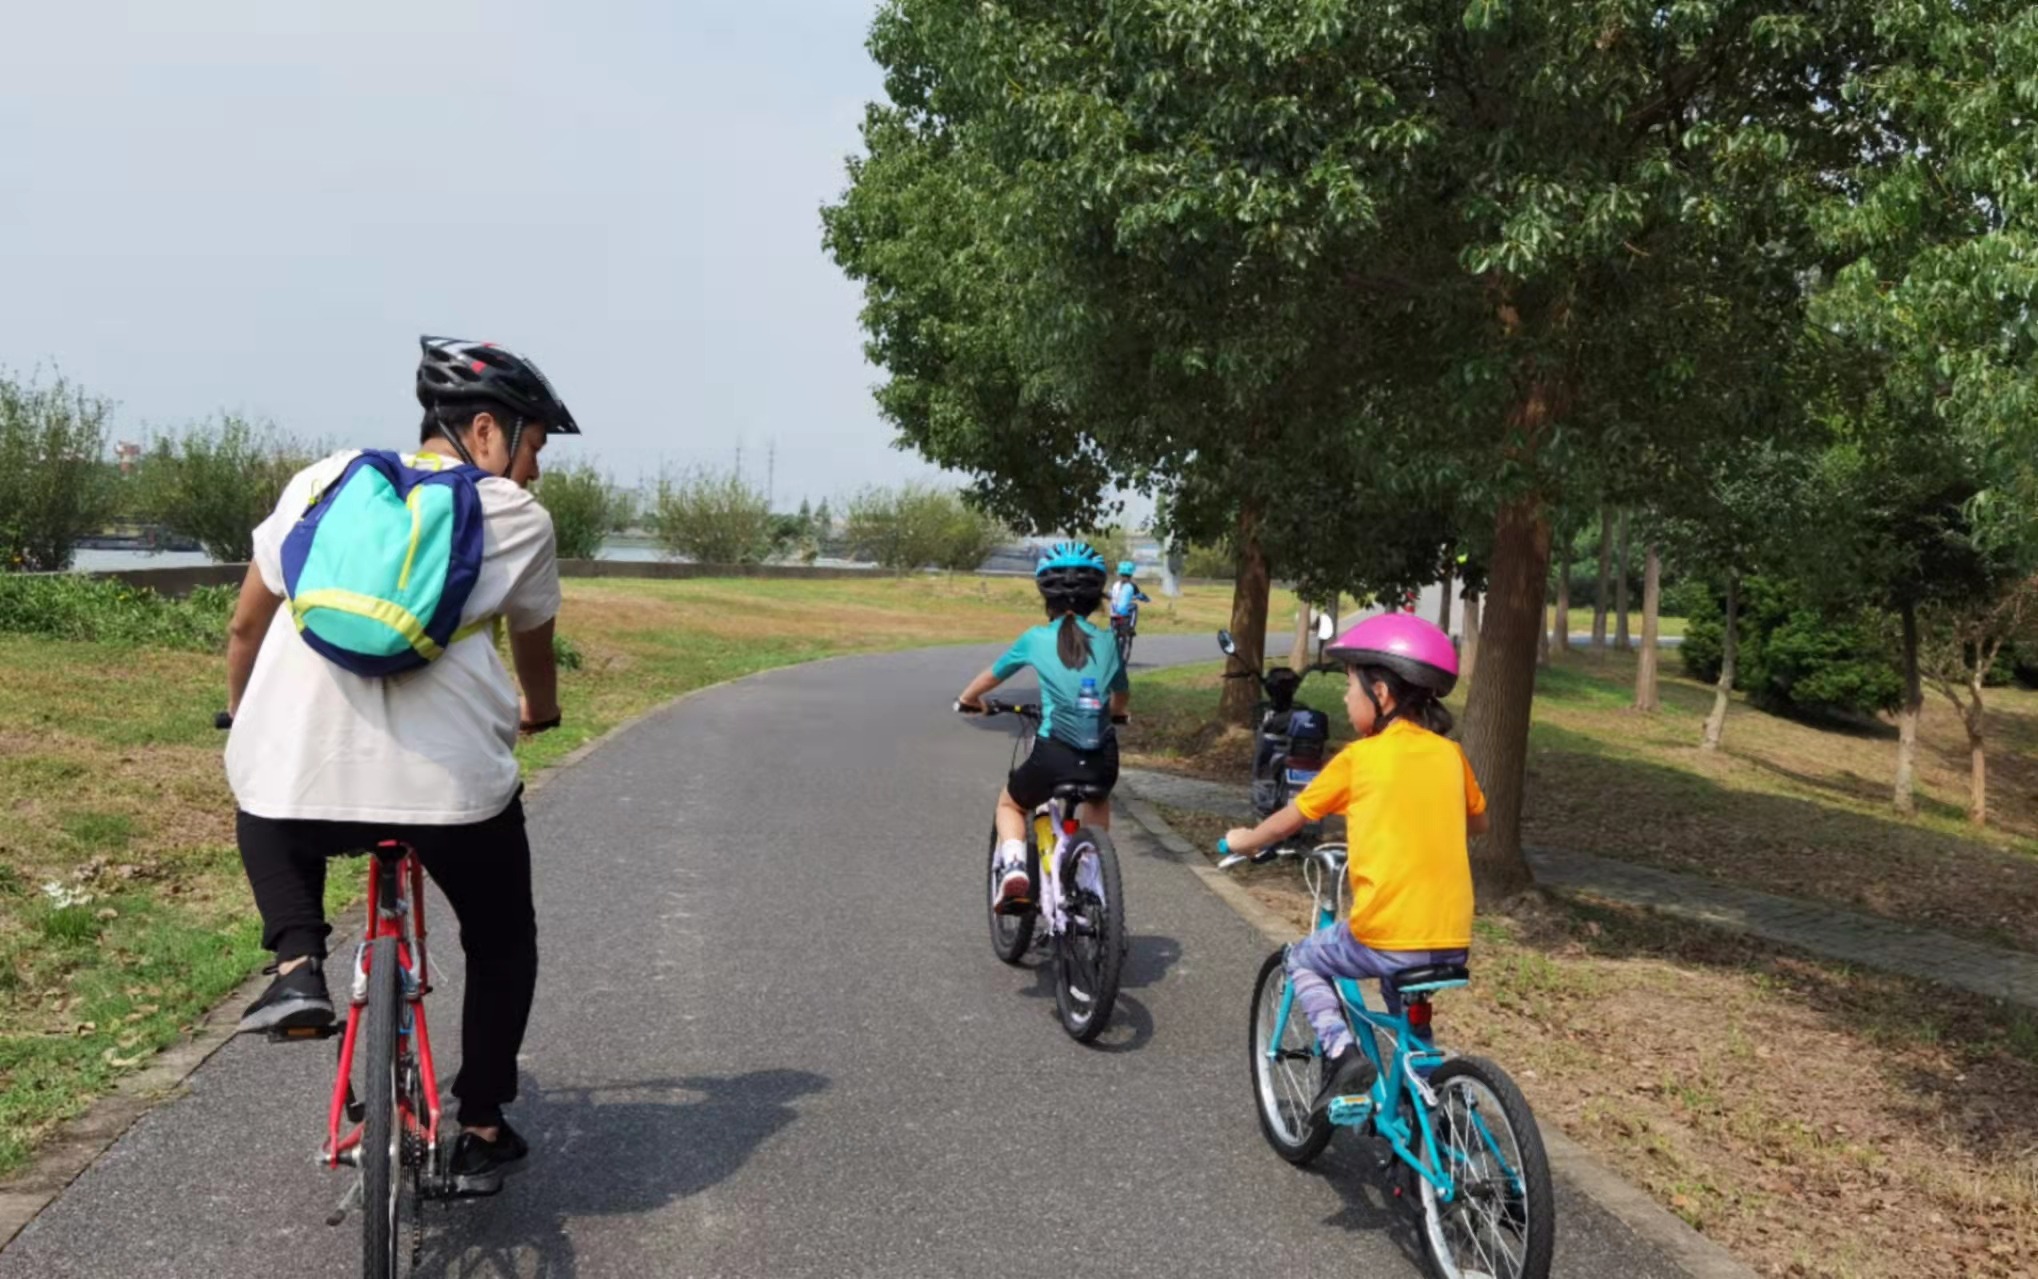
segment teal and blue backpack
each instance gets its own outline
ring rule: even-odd
[[[374,678],[420,668],[440,656],[452,643],[486,629],[488,618],[462,629],[459,620],[479,575],[483,557],[483,515],[476,483],[488,474],[472,466],[412,467],[395,452],[368,449],[353,456],[334,480],[312,493],[306,512],[285,537],[281,562],[293,620],[303,639],[324,657],[351,673]]]

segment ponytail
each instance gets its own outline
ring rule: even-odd
[[[1450,711],[1436,697],[1432,690],[1412,684],[1391,669],[1377,665],[1360,669],[1360,679],[1368,698],[1372,699],[1371,685],[1377,681],[1386,685],[1395,703],[1394,711],[1381,713],[1376,700],[1375,711],[1381,715],[1374,731],[1378,732],[1396,720],[1405,719],[1438,736],[1449,736],[1454,728],[1454,719]]]
[[[1088,664],[1091,656],[1089,638],[1082,630],[1073,611],[1063,614],[1058,628],[1057,641],[1057,653],[1064,666],[1070,670],[1081,670]]]

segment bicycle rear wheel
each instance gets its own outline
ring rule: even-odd
[[[1000,840],[994,826],[988,844],[986,901],[993,952],[1002,962],[1013,965],[1020,964],[1031,943],[1038,917],[1032,908],[1016,912],[1002,913],[995,907],[1002,875],[998,854]],[[1034,857],[1027,858],[1029,867],[1034,866]]]
[[[1553,1185],[1542,1140],[1529,1105],[1511,1078],[1498,1065],[1478,1057],[1457,1057],[1440,1066],[1429,1081],[1439,1100],[1430,1117],[1442,1161],[1457,1191],[1451,1203],[1444,1203],[1426,1179],[1419,1179],[1428,1254],[1439,1279],[1548,1279],[1554,1244]]]
[[[1118,993],[1123,959],[1127,947],[1121,877],[1114,845],[1106,833],[1084,828],[1071,837],[1061,875],[1068,929],[1056,941],[1056,999],[1059,1016],[1066,1032],[1079,1042],[1092,1042],[1108,1022]]]
[[[366,1110],[363,1139],[357,1151],[362,1184],[363,1244],[363,1275],[369,1279],[394,1278],[399,1272],[399,1210],[402,1188],[402,1131],[398,1109],[399,1075],[398,1056],[402,1013],[396,939],[384,937],[373,941],[368,952],[368,999],[363,1018],[367,1031],[361,1094]]]
[[[1312,1027],[1299,1004],[1292,1004],[1277,1038],[1276,1026],[1288,986],[1285,968],[1286,950],[1277,948],[1262,965],[1253,995],[1250,1031],[1251,1073],[1261,1130],[1269,1144],[1285,1161],[1301,1166],[1313,1160],[1329,1143],[1335,1130],[1325,1117],[1313,1114],[1313,1100],[1320,1083],[1321,1065]]]

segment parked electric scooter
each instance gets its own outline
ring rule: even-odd
[[[1254,812],[1262,820],[1286,807],[1318,774],[1328,759],[1329,720],[1325,714],[1295,700],[1308,673],[1338,670],[1337,665],[1317,662],[1299,672],[1284,665],[1264,673],[1257,668],[1228,672],[1225,678],[1254,678],[1264,692],[1254,709],[1255,738],[1251,793]],[[1218,632],[1219,647],[1228,657],[1238,657],[1236,642],[1228,631]],[[1327,616],[1319,621],[1320,643],[1327,640],[1336,623]]]

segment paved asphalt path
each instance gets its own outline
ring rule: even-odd
[[[1345,1139],[1312,1171],[1291,1170],[1265,1148],[1254,1119],[1243,1059],[1248,997],[1266,942],[1152,841],[1120,824],[1133,951],[1114,1024],[1097,1047],[1078,1047],[1059,1030],[1043,973],[999,965],[986,945],[981,868],[992,798],[1011,746],[1011,726],[955,719],[947,702],[990,650],[948,649],[847,660],[779,671],[700,695],[634,726],[549,784],[532,806],[544,967],[513,1120],[532,1142],[534,1160],[496,1199],[430,1207],[423,1274],[477,1277],[1123,1275],[1417,1275],[1414,1237],[1374,1187],[1364,1149]],[[324,1226],[346,1176],[315,1168],[332,1049],[235,1040],[194,1075],[185,1094],[146,1116],[0,1255],[0,1276],[346,1276],[358,1266],[359,1216]],[[1559,1275],[1611,1279],[1674,1275],[1636,1237],[1566,1187],[1560,1198]],[[448,1076],[456,1058],[460,958],[445,909],[434,1027]],[[1147,638],[1145,659],[1200,660],[1209,640]]]

